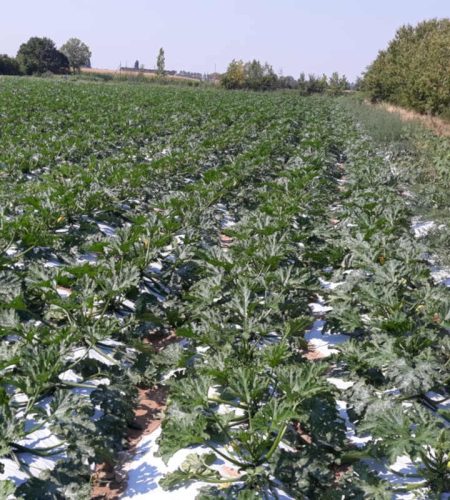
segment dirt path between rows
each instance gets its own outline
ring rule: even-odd
[[[115,465],[105,463],[97,465],[92,478],[92,485],[91,500],[118,500],[125,491],[127,486],[127,473],[123,469],[124,464],[133,456],[139,443],[144,436],[153,432],[160,426],[163,413],[166,407],[167,389],[160,386],[156,386],[151,388],[138,388],[138,404],[135,410],[135,418],[128,430],[126,438],[127,444],[126,449],[118,455],[118,463]],[[149,341],[157,352],[177,340],[177,336],[173,333],[168,336],[156,337]]]
[[[129,429],[127,437],[128,449],[120,454],[119,459],[119,463],[115,466],[108,464],[101,464],[97,466],[93,477],[92,500],[115,500],[119,499],[126,489],[127,483],[127,473],[123,471],[122,466],[126,460],[133,456],[137,446],[143,436],[151,433],[159,427],[161,422],[161,414],[165,407],[165,403],[167,395],[165,388],[156,387],[151,389],[139,389],[139,404],[135,411],[135,419],[133,423],[133,427]]]

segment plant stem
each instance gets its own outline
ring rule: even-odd
[[[53,456],[63,451],[61,448],[65,443],[60,443],[52,446],[41,448],[31,448],[15,443],[11,443],[9,444],[19,452],[28,453],[43,457]],[[57,451],[50,451],[55,450]]]
[[[410,483],[397,488],[394,488],[393,491],[398,492],[407,491],[411,491],[427,487],[428,483],[425,481],[418,483]]]
[[[280,443],[287,429],[287,423],[286,423],[278,434],[269,451],[265,457],[266,461],[270,460],[273,454],[276,450]]]
[[[207,447],[208,446],[216,453],[226,460],[241,468],[247,468],[252,466],[252,464],[246,464],[238,461],[230,457],[226,454],[220,451],[215,447],[209,443],[206,443]]]

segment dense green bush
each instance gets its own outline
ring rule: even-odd
[[[339,95],[346,91],[350,89],[350,84],[345,75],[340,76],[338,72],[333,72],[328,81],[328,93],[332,95]]]
[[[309,74],[307,80],[305,73],[301,73],[297,81],[293,76],[287,76],[277,75],[268,63],[263,64],[256,60],[245,63],[241,60],[233,60],[229,65],[226,72],[222,75],[221,84],[225,89],[240,89],[262,91],[284,89],[297,89],[302,95],[323,94],[338,95],[345,91],[350,89],[350,84],[345,76],[335,72],[329,78],[324,74],[317,76],[313,74]]]
[[[328,79],[326,75],[322,73],[322,76],[317,76],[313,74],[309,74],[307,80],[304,73],[302,72],[298,80],[298,87],[301,94],[305,95],[320,94],[325,93],[328,87]]]
[[[227,71],[222,77],[221,82],[222,86],[228,89],[268,90],[272,90],[280,87],[278,77],[273,70],[272,66],[267,63],[263,64],[256,60],[245,63],[241,60],[233,60],[229,65]]]
[[[15,59],[8,56],[4,54],[2,56],[0,53],[0,75],[18,75],[22,72],[20,72],[20,68],[18,63]]]
[[[369,92],[373,100],[386,100],[396,104],[414,109],[422,113],[430,113],[437,114],[445,112],[450,106],[450,19],[434,19],[420,23],[415,27],[408,25],[400,28],[386,50],[381,51],[376,59],[369,67],[364,77],[363,88]]]
[[[73,71],[75,72],[79,72],[81,67],[91,67],[91,60],[92,54],[88,46],[83,42],[77,38],[70,38],[61,48],[60,50],[67,58]]]
[[[17,59],[23,72],[28,75],[41,74],[48,72],[59,74],[69,73],[70,70],[68,58],[61,52],[57,50],[53,41],[48,38],[31,37],[28,41],[20,46],[17,56]]]

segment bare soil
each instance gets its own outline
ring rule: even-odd
[[[135,411],[135,419],[131,427],[129,428],[127,438],[128,448],[127,452],[123,453],[119,456],[119,463],[115,466],[106,463],[97,465],[93,478],[92,500],[114,500],[119,499],[120,495],[125,491],[127,483],[127,476],[122,467],[127,458],[133,455],[137,445],[144,435],[150,434],[160,426],[162,413],[165,408],[165,404],[167,393],[166,388],[156,387],[151,389],[139,389],[139,404]]]
[[[163,414],[166,407],[167,389],[160,386],[156,386],[151,388],[138,388],[138,404],[135,410],[135,416],[134,420],[128,429],[126,439],[127,443],[125,451],[119,454],[118,459],[118,463],[114,465],[106,463],[98,464],[92,477],[92,484],[93,484],[91,496],[92,500],[118,500],[123,492],[126,490],[127,482],[127,475],[123,468],[124,463],[135,453],[136,448],[142,437],[153,432],[160,426]],[[176,334],[170,334],[152,335],[150,339],[145,340],[154,347],[156,351],[163,349],[167,345],[176,341]]]
[[[308,350],[304,355],[305,358],[310,361],[314,361],[323,359],[327,357],[328,357],[328,355],[321,352],[309,343]]]

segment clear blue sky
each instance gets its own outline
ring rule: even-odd
[[[137,58],[146,68],[154,67],[159,47],[164,47],[166,55],[166,68],[201,72],[224,71],[232,58],[248,60],[254,58],[271,63],[275,70],[298,77],[301,71],[308,73],[330,73],[336,70],[352,79],[359,75],[393,37],[397,28],[404,23],[415,24],[421,20],[437,17],[450,17],[450,0],[16,0],[3,0],[1,8],[0,53],[15,55],[21,43],[33,36],[49,36],[59,46],[72,36],[78,37],[90,46],[93,54],[92,63],[94,67],[116,69],[120,63],[132,65]]]

